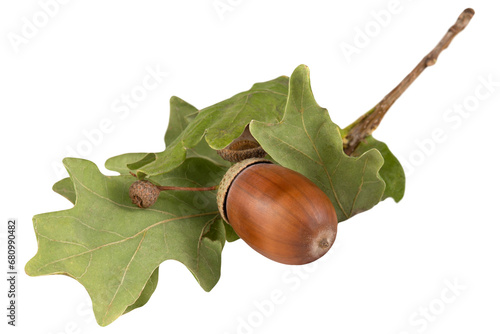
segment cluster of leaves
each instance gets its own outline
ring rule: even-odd
[[[147,178],[160,185],[199,187],[217,185],[230,165],[216,154],[216,150],[223,148],[240,135],[248,124],[252,134],[276,163],[299,172],[313,181],[328,195],[335,207],[339,221],[343,221],[389,197],[399,202],[403,196],[405,181],[402,167],[384,143],[369,136],[350,157],[343,152],[343,139],[345,132],[332,122],[326,109],[319,107],[312,94],[308,68],[303,65],[297,67],[290,78],[283,76],[270,81],[255,84],[251,89],[205,109],[199,110],[177,97],[172,97],[170,104],[170,119],[165,138],[166,150],[156,153],[130,153],[110,158],[105,165],[109,170],[119,172],[120,176],[104,176],[91,161],[71,158],[63,159],[69,176],[54,185],[54,190],[75,204],[72,209],[36,215],[33,220],[38,244],[38,253],[26,264],[26,272],[30,275],[64,274],[74,278],[86,288],[92,300],[94,312],[98,323],[103,326],[110,324],[121,315],[145,304],[156,288],[160,263],[169,259],[180,261],[190,270],[203,289],[210,291],[220,278],[221,254],[225,242],[239,239],[231,227],[223,221],[217,211],[215,192],[163,191],[155,206],[142,210],[132,204],[128,196],[128,188],[136,180],[128,172],[133,171],[141,178]]]

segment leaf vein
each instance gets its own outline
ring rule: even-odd
[[[134,235],[125,238],[121,240],[119,240],[93,248],[81,253],[74,254],[70,256],[48,263],[38,269],[40,271],[47,266],[63,261],[99,250],[105,247],[112,246],[130,240],[151,229],[159,225],[179,220],[200,217],[217,214],[219,212],[208,212],[210,213],[205,213],[173,218],[164,220],[151,225],[138,232]]]
[[[337,193],[335,187],[334,187],[332,178],[327,168],[317,147],[315,143],[309,133],[306,127],[304,118],[304,114],[302,114],[301,117],[302,123],[302,127],[312,146],[319,160],[318,164],[320,165],[328,179],[329,183],[335,199],[339,207],[345,216],[347,216],[346,212],[342,205],[340,201]]]
[[[365,159],[365,162],[363,168],[360,185],[359,184],[358,190],[354,198],[353,202],[349,216],[350,218],[353,214],[354,208],[355,208],[355,204],[360,193],[364,184],[364,180],[365,172],[368,160],[369,159]]]
[[[140,249],[145,237],[147,233],[147,231],[145,231],[133,255],[127,265],[125,269],[119,285],[118,286],[109,304],[108,304],[106,312],[103,317],[105,319],[118,293],[124,282],[126,276],[131,264],[133,261],[139,250]]]

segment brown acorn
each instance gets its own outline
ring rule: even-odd
[[[255,250],[265,256],[280,263],[297,265],[309,263],[316,260],[322,256],[331,248],[336,236],[338,222],[334,207],[326,194],[310,180],[301,174],[287,168],[273,164],[267,160],[259,158],[252,158],[240,162],[232,166],[228,171],[221,182],[218,191],[218,200],[219,210],[225,221],[229,223],[240,237]]]

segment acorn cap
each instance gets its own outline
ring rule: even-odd
[[[223,149],[217,151],[218,155],[221,156],[224,160],[232,162],[239,162],[251,158],[261,158],[265,157],[267,153],[263,149],[258,142],[251,140],[238,140],[233,142]]]
[[[251,158],[262,158],[266,156],[266,153],[257,140],[254,138],[249,129],[249,125],[247,125],[244,130],[242,134],[237,138],[232,141],[229,145],[222,149],[217,151],[217,152],[223,159],[234,163],[242,161]]]
[[[236,177],[240,173],[246,168],[252,165],[262,163],[273,163],[267,159],[259,158],[251,158],[239,162],[230,167],[222,179],[219,185],[217,193],[217,202],[219,211],[222,217],[226,222],[230,224],[226,216],[225,203],[228,191],[233,181]]]

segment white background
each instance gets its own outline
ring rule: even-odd
[[[166,333],[396,333],[499,333],[500,297],[498,191],[500,187],[497,152],[500,94],[499,2],[488,0],[452,1],[400,0],[398,9],[381,26],[373,15],[389,8],[391,0],[361,1],[297,1],[221,0],[231,9],[221,14],[214,8],[215,0],[193,1],[95,1],[66,1],[39,30],[16,47],[11,41],[14,35],[22,36],[23,26],[43,11],[39,1],[27,0],[0,3],[0,94],[2,156],[1,221],[17,216],[20,261],[18,328],[7,326],[4,314],[1,326],[10,333],[132,333],[153,330]],[[241,240],[224,247],[221,280],[209,294],[203,291],[183,265],[172,261],[161,264],[159,286],[147,305],[122,317],[104,329],[97,325],[90,311],[90,300],[83,286],[66,276],[27,277],[21,267],[36,253],[36,241],[30,218],[37,213],[67,209],[72,205],[50,189],[62,175],[53,167],[79,147],[81,157],[95,161],[103,173],[106,158],[126,152],[162,150],[170,96],[177,95],[201,109],[249,88],[251,84],[290,74],[299,63],[310,66],[313,91],[319,104],[327,108],[336,124],[346,126],[387,94],[440,39],[462,10],[472,6],[477,12],[470,25],[394,105],[376,133],[408,167],[406,197],[397,205],[390,199],[340,225],[336,243],[326,257],[310,266],[294,267],[277,264],[257,254]],[[127,116],[114,112],[113,104],[141,84],[149,66],[170,73]],[[84,132],[96,130],[104,118],[112,121],[112,129],[98,142],[86,147]],[[2,243],[1,268],[6,268],[5,227],[2,223]],[[348,58],[340,49],[347,44],[360,47]],[[282,293],[282,302],[271,307],[267,301],[273,294]],[[6,305],[6,282],[2,278],[0,305]],[[359,32],[367,28],[371,36],[360,45]],[[440,143],[430,142],[434,132],[441,132]],[[490,93],[481,80],[495,81]],[[267,311],[261,311],[257,305],[267,305]],[[464,117],[455,111],[464,108]]]

